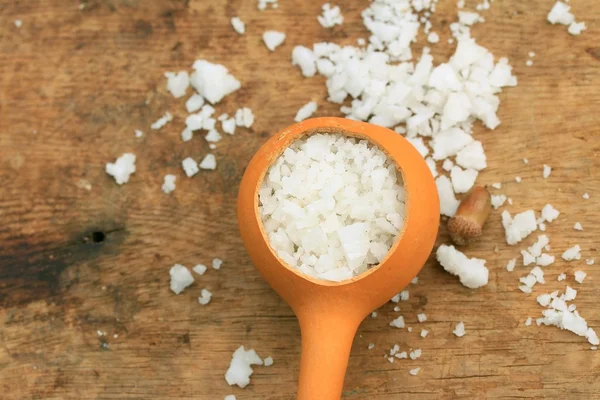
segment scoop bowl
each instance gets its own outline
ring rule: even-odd
[[[345,119],[328,117],[310,119],[293,125],[277,133],[260,148],[250,162],[241,181],[238,197],[238,221],[243,242],[252,262],[266,281],[291,306],[299,321],[302,339],[302,347],[298,395],[298,400],[335,400],[340,398],[353,339],[361,321],[374,310],[384,304],[412,281],[428,258],[436,239],[439,222],[439,200],[434,179],[422,156],[408,141],[394,131],[367,123]],[[291,143],[304,136],[317,133],[335,133],[367,140],[378,147],[394,161],[401,175],[405,191],[405,219],[403,228],[384,260],[380,264],[353,278],[340,282],[332,282],[315,279],[289,266],[278,257],[269,245],[258,208],[258,192],[268,169]]]

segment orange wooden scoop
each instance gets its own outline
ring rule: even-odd
[[[339,118],[315,118],[293,125],[276,134],[260,148],[247,167],[240,186],[238,201],[238,218],[242,239],[252,261],[267,282],[292,308],[299,320],[302,338],[302,351],[298,395],[299,400],[335,400],[340,399],[353,338],[361,321],[371,312],[385,303],[407,285],[417,275],[429,256],[437,235],[439,220],[439,201],[436,186],[431,173],[422,157],[413,146],[400,135],[388,129],[365,123]],[[309,135],[318,132],[339,133],[368,140],[377,145],[396,163],[401,173],[406,193],[406,215],[403,230],[386,257],[380,264],[352,279],[338,283],[318,280],[301,273],[278,258],[270,246],[262,224],[258,209],[258,193],[267,170],[290,144],[304,135]]]

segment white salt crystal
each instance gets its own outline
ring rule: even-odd
[[[569,25],[574,22],[574,16],[569,11],[571,7],[561,1],[557,1],[554,5],[551,10],[547,16],[547,19],[550,23],[555,24]]]
[[[449,172],[451,171],[454,164],[451,159],[448,159],[444,160],[442,167],[445,171]]]
[[[494,209],[498,209],[500,207],[505,203],[507,198],[506,197],[506,196],[501,194],[499,195],[491,195],[491,203],[494,208]]]
[[[190,157],[188,157],[182,161],[182,166],[185,172],[188,177],[191,177],[196,174],[199,170],[198,165],[196,161]]]
[[[249,128],[253,125],[255,118],[253,113],[251,109],[246,107],[237,110],[235,116],[236,125],[240,127],[244,127]]]
[[[427,37],[428,42],[431,43],[438,43],[440,39],[438,34],[435,32],[430,32]]]
[[[541,212],[541,216],[545,221],[550,222],[554,221],[559,216],[560,212],[554,208],[551,204],[546,204],[543,208]]]
[[[228,69],[224,66],[219,64],[215,64],[205,60],[196,60],[193,65],[194,71],[190,78],[190,82],[201,96],[212,104],[216,104],[226,96],[241,88],[241,84],[234,76],[229,73]]]
[[[575,279],[578,283],[582,284],[584,280],[587,275],[584,271],[576,271],[574,274]]]
[[[224,400],[237,400],[235,395],[228,395],[224,397]]]
[[[187,126],[181,133],[181,137],[182,141],[186,142],[191,140],[193,137],[193,133]]]
[[[522,178],[518,176],[515,178],[515,179],[517,183],[520,183],[522,180]]]
[[[565,290],[564,299],[566,301],[571,301],[575,299],[577,294],[577,290],[570,288],[572,287],[567,286]]]
[[[586,200],[590,198],[590,195],[587,193],[585,193],[582,195],[583,199],[587,199]]]
[[[564,251],[562,255],[562,258],[567,261],[578,260],[582,257],[580,253],[581,249],[579,245],[576,245]]]
[[[166,72],[165,76],[167,79],[167,89],[175,98],[179,98],[185,95],[190,83],[188,72],[184,71],[181,71],[177,73],[173,72]]]
[[[414,360],[418,359],[421,355],[422,353],[421,349],[414,349],[416,350],[412,351],[409,353],[409,357],[413,360]]]
[[[422,323],[423,322],[427,321],[427,317],[426,314],[422,313],[418,314],[417,317],[418,321]]]
[[[175,182],[176,180],[176,176],[171,174],[168,174],[164,176],[164,181],[162,187],[162,191],[166,194],[170,193],[175,190],[176,186]]]
[[[245,23],[238,17],[233,17],[231,20],[231,24],[235,31],[240,35],[245,33]]]
[[[409,374],[415,376],[419,373],[420,369],[420,367],[419,367],[409,370]]]
[[[235,132],[236,126],[236,122],[234,117],[222,120],[222,130],[226,133],[233,135]]]
[[[264,364],[264,366],[268,367],[272,365],[273,365],[274,361],[272,357],[270,355],[263,360]]]
[[[405,326],[405,324],[403,316],[399,316],[399,317],[390,322],[390,326],[398,328],[404,328]]]
[[[528,67],[533,65],[533,61],[531,60],[527,60],[526,62],[526,66],[528,66]]]
[[[593,265],[595,263],[594,259],[586,259],[586,264],[589,265]]]
[[[172,121],[173,117],[168,111],[164,115],[152,124],[151,125],[151,129],[154,130],[158,130],[165,126],[168,122]]]
[[[136,138],[140,138],[143,137],[144,134],[143,131],[136,129],[135,132],[135,136]]]
[[[199,167],[200,169],[211,170],[215,170],[216,168],[216,159],[214,155],[213,154],[209,154],[204,157],[204,159],[200,162]]]
[[[404,291],[401,291],[399,295],[400,295],[400,300],[404,301],[408,301],[409,299],[409,292],[406,290],[402,290]]]
[[[375,346],[375,344],[373,343],[369,343],[368,346],[368,350],[372,350]]]
[[[542,254],[536,258],[536,264],[540,266],[547,266],[553,264],[555,260],[555,257],[544,253]]]
[[[192,113],[197,111],[201,109],[204,104],[204,99],[201,95],[197,94],[193,94],[185,103],[188,113]]]
[[[212,268],[216,270],[219,270],[221,267],[223,263],[223,260],[219,258],[214,258],[212,261]]]
[[[135,154],[129,153],[125,153],[117,159],[114,163],[107,163],[105,167],[106,173],[114,177],[117,184],[121,185],[128,182],[131,174],[135,173],[136,169],[135,164],[136,158]]]
[[[515,245],[534,231],[537,230],[537,225],[534,210],[529,210],[518,214],[513,218],[508,211],[503,211],[502,216],[502,223],[505,230],[505,234],[506,240],[509,245]]]
[[[325,3],[322,7],[322,11],[321,15],[317,16],[318,22],[325,28],[331,28],[336,25],[341,25],[343,22],[343,17],[340,10],[339,6],[331,6],[329,3]]]
[[[263,40],[267,48],[271,51],[273,51],[285,41],[286,35],[281,32],[269,30],[263,33]]]
[[[457,337],[462,337],[464,336],[466,332],[465,329],[464,324],[461,320],[461,322],[457,323],[453,332]]]
[[[420,335],[423,339],[424,338],[428,335],[429,331],[424,329],[422,329]]]
[[[198,299],[199,304],[203,305],[207,305],[210,301],[212,297],[212,293],[208,290],[206,289],[202,289],[201,291],[201,295]]]
[[[468,168],[464,170],[458,166],[454,166],[451,170],[451,178],[455,193],[465,193],[469,191],[473,186],[478,175],[478,171]]]
[[[241,388],[246,387],[250,382],[250,377],[253,372],[251,365],[261,365],[264,363],[254,350],[255,349],[245,350],[244,346],[240,346],[234,353],[228,370],[225,376],[226,381],[230,385],[237,385]]]
[[[585,23],[583,22],[577,22],[573,21],[569,26],[568,29],[568,33],[572,35],[579,35],[587,28]]]
[[[297,122],[300,122],[310,117],[317,109],[317,103],[313,101],[311,101],[299,109],[296,115],[294,120]]]
[[[188,269],[184,266],[179,264],[175,264],[169,271],[170,277],[170,289],[176,294],[180,294],[183,290],[189,286],[194,282],[194,278]]]
[[[292,64],[300,67],[302,74],[306,77],[310,77],[314,76],[317,70],[316,67],[316,58],[311,50],[303,46],[296,46],[292,52]]]
[[[15,27],[17,28],[21,28],[22,26],[22,20],[20,19],[15,19],[14,22]]]
[[[488,281],[489,270],[485,266],[486,261],[481,259],[473,258],[468,258],[462,253],[454,248],[454,246],[441,245],[436,252],[437,259],[445,270],[453,275],[457,275],[464,286],[474,289],[486,285]]]
[[[532,323],[532,318],[530,317],[529,316],[525,322],[525,325],[528,326],[530,326]]]
[[[448,177],[441,175],[436,180],[436,185],[438,190],[438,194],[440,199],[440,213],[449,217],[454,216],[458,207],[460,203],[456,198],[454,192],[451,181]]]
[[[544,164],[543,167],[543,178],[545,179],[549,177],[551,173],[552,169],[550,166]]]
[[[512,259],[510,260],[509,260],[506,266],[506,270],[510,272],[512,272],[514,269],[516,265],[516,259]]]
[[[496,189],[501,189],[502,185],[500,182],[496,182],[498,183],[493,183],[491,186]]]
[[[566,279],[566,275],[565,273],[561,273],[558,277],[557,279],[558,281],[562,281]]]
[[[206,265],[200,264],[198,264],[192,268],[193,271],[200,275],[203,275],[207,270],[207,269]]]
[[[581,224],[582,223],[576,222],[574,226],[574,229],[579,231],[583,231],[583,228]]]

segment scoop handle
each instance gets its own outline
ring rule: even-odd
[[[353,340],[360,322],[347,315],[332,315],[321,310],[304,318],[299,317],[301,329],[302,349],[301,356],[300,373],[297,400],[339,400],[342,394],[343,384]]]

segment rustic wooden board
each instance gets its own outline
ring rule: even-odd
[[[257,11],[255,1],[187,1],[91,0],[83,11],[73,1],[4,1],[0,3],[0,398],[9,399],[220,399],[232,392],[242,399],[292,399],[295,392],[300,343],[298,325],[290,309],[261,280],[242,248],[235,217],[236,188],[251,154],[275,131],[291,123],[297,109],[311,99],[320,101],[318,116],[341,114],[326,102],[323,78],[304,79],[289,63],[292,46],[326,40],[347,44],[367,35],[358,16],[368,1],[342,2],[346,23],[332,30],[322,29],[315,19],[321,3],[283,0],[278,10]],[[600,353],[592,352],[584,339],[551,327],[523,326],[527,316],[538,317],[541,310],[534,298],[516,290],[524,267],[510,274],[503,267],[520,250],[504,245],[499,212],[493,213],[484,238],[467,253],[489,260],[490,285],[476,291],[467,290],[432,261],[426,265],[401,312],[414,332],[389,328],[388,322],[397,315],[390,304],[362,324],[352,350],[344,399],[523,398],[600,399]],[[597,250],[600,219],[600,8],[595,0],[574,1],[574,13],[590,27],[579,37],[571,37],[563,26],[550,26],[544,19],[554,1],[496,1],[485,14],[486,23],[473,28],[474,37],[498,56],[509,56],[520,85],[501,94],[500,127],[492,133],[478,126],[476,136],[484,142],[490,167],[478,178],[481,183],[503,182],[502,192],[513,198],[512,213],[553,203],[562,214],[548,229],[555,256],[578,242],[585,258],[600,258]],[[185,178],[179,164],[185,156],[201,157],[209,151],[201,136],[186,144],[180,143],[184,103],[165,93],[163,71],[187,69],[197,57],[223,63],[243,82],[243,88],[220,103],[217,110],[231,113],[239,106],[250,106],[258,116],[253,127],[223,140],[216,151],[219,170]],[[560,261],[546,269],[547,285],[536,287],[535,294],[565,287],[555,279],[563,271],[568,273],[567,283],[579,290],[576,305],[591,326],[600,332],[599,263],[587,267],[583,260],[569,263]],[[255,348],[261,356],[273,355],[274,366],[256,368],[249,388],[228,388],[223,376],[233,351],[241,344]],[[173,263],[208,263],[215,255],[226,260],[221,271],[210,270],[179,297],[168,290],[168,270]],[[104,172],[104,164],[129,150],[138,154],[137,171],[128,184],[120,188]],[[432,50],[438,62],[451,54],[446,27],[455,19],[455,1],[441,2],[433,19],[443,40]],[[388,363],[383,355],[395,344],[424,350],[420,360]],[[285,30],[287,42],[270,54],[259,38],[264,29]],[[177,119],[159,132],[150,131],[148,125],[169,109]],[[168,172],[178,175],[177,190],[168,197],[161,192],[162,176]],[[237,36],[228,21],[237,14],[247,22],[247,35]],[[209,307],[198,306],[196,297],[204,286],[215,294]],[[572,271],[582,268],[590,274],[583,285],[573,284]],[[460,339],[450,334],[456,322],[464,320],[468,334]],[[544,162],[554,167],[550,179],[541,179]],[[528,51],[536,51],[533,67],[525,67]],[[430,318],[423,324],[415,323],[419,311]],[[422,367],[418,377],[408,376],[409,368]],[[133,129],[143,129],[147,135],[136,140]],[[585,226],[583,233],[572,230],[578,220]],[[421,327],[431,331],[426,339],[418,337]],[[17,17],[24,21],[21,30],[12,25]],[[440,243],[448,240],[442,228]],[[580,198],[589,191],[591,200]]]

